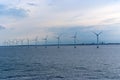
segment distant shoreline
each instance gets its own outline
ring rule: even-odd
[[[50,44],[46,45],[11,45],[5,46],[7,45],[3,46],[5,45],[1,46],[0,47],[27,47],[30,46],[28,47],[33,46],[37,46],[35,47],[42,46],[49,46],[47,47],[52,46],[58,46],[58,44]],[[92,45],[98,45],[94,43],[86,43],[84,44],[59,44],[59,46],[84,46],[89,45],[87,46]],[[101,45],[120,45],[120,43],[105,43],[103,44],[98,44]]]

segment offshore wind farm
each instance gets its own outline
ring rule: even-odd
[[[113,44],[115,45],[100,43],[100,34],[103,35],[102,32],[93,32],[94,35],[95,33],[95,38],[93,38],[97,41],[93,44],[94,43],[86,44],[80,44],[78,40],[78,32],[75,32],[72,36],[68,37],[70,38],[72,43],[70,44],[61,43],[64,42],[62,38],[67,37],[62,34],[56,35],[58,36],[52,37],[55,39],[56,43],[52,44],[48,44],[49,40],[49,39],[48,35],[43,38],[43,44],[39,44],[40,40],[38,36],[33,39],[28,39],[30,38],[25,39],[21,39],[15,40],[17,39],[12,40],[8,40],[8,42],[5,41],[3,46],[0,47],[0,73],[1,71],[0,79],[3,80],[51,80],[99,80],[119,80],[120,78],[120,71],[119,67],[120,67],[119,61],[120,53],[119,55],[120,45]]]
[[[54,37],[56,40],[53,40],[56,42],[52,43],[47,39],[49,39],[48,36],[48,34],[45,38],[41,39],[45,42],[41,42],[41,41],[38,36],[31,39],[27,38],[28,39],[18,39],[8,40],[4,41],[2,45],[0,46],[6,47],[15,46],[13,47],[21,46],[25,47],[23,46],[45,46],[46,49],[48,45],[49,46],[58,46],[56,47],[60,48],[60,46],[65,46],[66,45],[70,46],[74,46],[75,49],[77,45],[96,45],[98,49],[99,47],[99,45],[107,45],[101,41],[100,43],[99,39],[100,35],[102,32],[97,33],[93,32],[96,36],[97,38],[96,37],[96,42],[92,43],[80,43],[80,42],[77,38],[77,33],[78,35],[77,31],[73,36],[69,37],[69,41],[71,38],[71,42],[70,43],[66,43],[63,41],[62,42],[61,40],[62,37],[62,41],[63,39],[64,41],[64,38],[69,36],[70,35],[64,36],[62,35],[64,34],[60,34]],[[73,42],[72,40],[73,38]],[[65,43],[61,43],[63,42]]]
[[[119,45],[120,43],[108,43],[103,41],[105,40],[102,40],[103,37],[101,39],[100,35],[103,35],[104,36],[105,35],[101,33],[104,33],[102,31],[98,32],[90,32],[94,34],[96,35],[93,37],[94,38],[94,42],[84,43],[86,42],[81,42],[81,40],[79,39],[81,36],[78,37],[77,35],[80,35],[79,32],[72,33],[74,34],[72,35],[67,35],[64,33],[65,34],[54,35],[56,36],[52,37],[53,38],[52,40],[54,41],[49,41],[49,38],[51,39],[51,38],[47,36],[50,36],[48,35],[41,39],[40,37],[36,36],[30,39],[31,38],[23,39],[12,39],[3,41],[1,47],[17,47],[21,46],[22,47],[26,47],[26,46],[28,47],[33,46],[31,47],[36,46],[34,47],[44,46],[46,49],[49,45],[49,47],[52,46],[57,46],[55,47],[60,48],[60,46],[74,46],[72,47],[77,48],[77,46],[91,45],[95,45],[97,49],[98,48],[99,48],[100,45]],[[69,40],[70,41],[65,43],[65,41],[64,41],[67,36]],[[92,34],[90,35],[94,36]],[[95,37],[96,36],[96,39]]]

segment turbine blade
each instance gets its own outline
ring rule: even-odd
[[[77,32],[76,31],[75,36],[77,36]]]
[[[99,32],[98,35],[99,35],[103,32]]]
[[[93,32],[95,35],[99,35],[97,33]]]
[[[61,37],[63,35],[61,34],[57,37]]]

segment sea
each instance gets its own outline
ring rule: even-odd
[[[57,48],[57,46],[49,46],[46,48],[43,46],[28,46],[30,47],[24,46],[16,46],[0,47],[0,80],[120,80],[120,45],[100,45],[97,49],[95,45],[80,45],[82,46],[78,46],[75,48],[72,46],[60,46],[60,48]]]

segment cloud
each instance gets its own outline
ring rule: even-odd
[[[33,6],[37,6],[37,4],[31,2],[26,4],[29,4],[27,5]]]
[[[5,27],[1,25],[0,26],[0,30],[6,29],[5,28]]]
[[[26,10],[22,9],[23,8],[18,8],[14,7],[10,8],[8,6],[4,5],[1,5],[0,3],[0,16],[2,17],[6,17],[7,15],[7,17],[20,18],[26,17],[28,15]]]
[[[72,35],[76,32],[78,32],[80,35],[80,39],[86,40],[86,42],[90,40],[92,41],[94,36],[96,40],[96,38],[92,32],[92,31],[97,32],[100,30],[107,32],[108,33],[103,33],[103,35],[109,35],[104,37],[107,37],[105,38],[111,37],[112,34],[113,36],[113,32],[115,32],[114,35],[120,34],[120,27],[119,29],[120,24],[116,24],[120,22],[120,12],[119,7],[120,9],[120,3],[113,3],[114,0],[110,0],[108,3],[108,0],[102,0],[98,1],[94,0],[73,0],[48,0],[22,0],[19,2],[15,2],[15,0],[14,1],[9,3],[9,0],[5,0],[3,1],[7,1],[3,3],[5,4],[0,5],[0,17],[2,17],[0,20],[1,24],[6,25],[7,29],[6,32],[5,32],[0,35],[7,35],[5,36],[9,38],[9,36],[16,37],[33,37],[37,35],[44,38],[47,35],[52,38],[55,39],[51,36],[62,34],[61,33],[65,34]],[[24,18],[24,19],[17,21],[19,20],[13,19],[15,18]],[[14,28],[14,30],[9,30],[8,28]],[[27,11],[27,10],[29,10],[29,17]],[[47,34],[51,34],[52,35],[49,35]],[[115,38],[116,40],[118,39],[116,38]],[[1,0],[0,2],[1,4]],[[10,20],[9,18],[10,16]],[[110,27],[111,25],[111,29]]]

